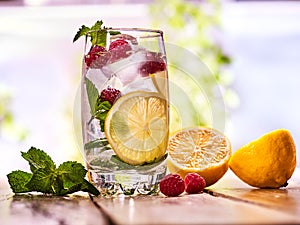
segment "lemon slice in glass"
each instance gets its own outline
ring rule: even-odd
[[[150,79],[151,77],[152,82],[156,89],[161,95],[165,96],[169,93],[167,92],[168,88],[168,77],[167,72],[165,69],[164,71],[160,71],[156,73],[152,74],[149,74]]]
[[[136,91],[127,94],[119,98],[114,104],[107,115],[105,122],[105,133],[109,143],[117,156],[126,163],[133,165],[140,165],[156,161],[160,159],[165,155],[168,143],[169,129],[169,112],[167,100],[157,93],[140,91]]]

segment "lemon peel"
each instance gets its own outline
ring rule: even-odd
[[[291,134],[287,129],[278,129],[268,133],[249,143],[243,146],[234,153],[229,162],[230,169],[243,181],[251,186],[261,188],[278,188],[286,186],[287,182],[294,172],[296,165],[296,147]]]

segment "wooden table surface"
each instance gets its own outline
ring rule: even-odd
[[[10,225],[14,224],[31,225],[81,225],[142,224],[300,224],[300,169],[298,168],[289,182],[289,184],[286,188],[278,189],[259,189],[253,188],[243,183],[229,170],[222,179],[214,185],[206,189],[204,193],[191,195],[184,194],[178,197],[165,197],[161,195],[156,196],[120,197],[109,198],[95,197],[90,198],[87,194],[79,192],[67,197],[57,197],[34,194],[13,195],[10,191],[6,180],[2,180],[0,187],[0,225]]]

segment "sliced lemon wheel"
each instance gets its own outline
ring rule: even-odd
[[[168,103],[159,93],[139,91],[135,91],[127,94],[119,98],[114,104],[107,115],[105,122],[105,133],[109,143],[117,156],[126,163],[133,165],[140,165],[156,161],[160,159],[165,155],[168,143],[169,129],[169,114]]]
[[[166,70],[162,71],[160,71],[156,73],[152,74],[149,75],[153,83],[153,84],[158,92],[165,97],[166,96],[168,95],[168,75]]]
[[[169,155],[168,164],[168,168],[171,173],[178,173],[183,177],[192,172],[197,173],[203,177],[206,181],[206,185],[209,186],[215,183],[225,174],[228,169],[228,164],[232,153],[231,149],[231,145],[227,137],[220,132],[214,129],[206,127],[194,127],[184,129],[176,133],[170,138],[168,150]]]

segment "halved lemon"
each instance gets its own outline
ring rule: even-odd
[[[112,148],[118,157],[125,162],[132,165],[140,165],[152,162],[157,161],[165,155],[167,147],[169,134],[169,112],[167,100],[157,93],[140,91],[136,91],[127,94],[119,98],[114,104],[107,115],[105,122],[105,134]]]
[[[242,180],[253,187],[264,188],[278,188],[286,186],[296,167],[296,148],[294,140],[290,132],[285,129],[277,129],[266,134],[254,140],[243,146],[234,153],[230,160],[229,165],[232,171]]]
[[[214,129],[206,127],[195,127],[184,129],[176,133],[170,138],[168,150],[169,155],[168,164],[168,168],[171,173],[178,173],[184,178],[187,174],[192,172],[197,173],[203,177],[206,181],[206,186],[209,186],[215,183],[225,174],[228,169],[228,164],[232,153],[230,141],[224,134]]]

